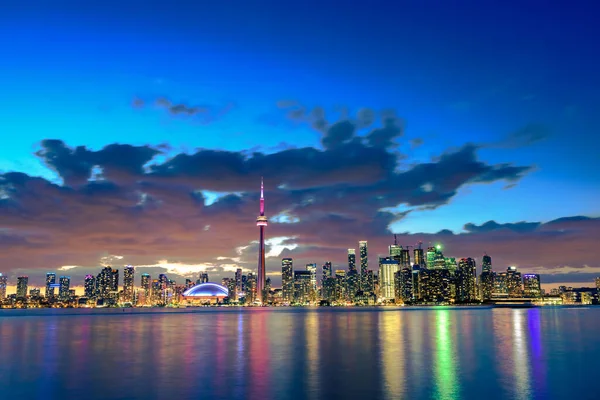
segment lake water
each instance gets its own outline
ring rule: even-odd
[[[405,399],[600,399],[600,308],[547,308],[539,309],[441,308],[413,309],[202,309],[192,312],[185,310],[0,310],[0,399]]]

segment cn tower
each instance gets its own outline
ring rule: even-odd
[[[265,252],[264,233],[264,229],[269,223],[264,211],[264,189],[263,180],[261,176],[261,184],[260,207],[260,213],[256,220],[256,223],[259,228],[260,235],[259,236],[259,250],[258,263],[257,282],[256,289],[257,301],[262,304],[263,302],[263,293],[265,286],[266,273],[265,270]]]

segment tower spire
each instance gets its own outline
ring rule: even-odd
[[[263,216],[264,216],[264,184],[263,177],[261,177],[261,186],[260,205],[260,215]]]

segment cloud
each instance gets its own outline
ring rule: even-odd
[[[503,139],[497,142],[485,145],[489,147],[506,148],[512,149],[529,146],[544,140],[548,138],[551,134],[551,130],[547,126],[542,124],[531,123],[509,134]]]
[[[212,123],[232,111],[236,106],[235,102],[229,101],[222,104],[212,104],[190,105],[183,102],[176,103],[165,97],[158,97],[152,102],[156,107],[167,111],[170,116],[175,117],[180,117],[193,118],[194,121],[204,124]],[[134,98],[132,105],[135,108],[142,108],[146,106],[146,104],[152,103],[140,98]]]

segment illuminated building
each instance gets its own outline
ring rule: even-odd
[[[345,273],[345,295],[347,299],[353,301],[356,295],[360,290],[360,277],[358,271],[354,269]]]
[[[491,257],[485,254],[482,260],[482,272],[480,276],[481,297],[484,301],[492,299],[492,294],[494,290],[494,274],[492,268],[492,261]]]
[[[68,300],[69,298],[70,281],[70,277],[66,276],[61,276],[59,280],[59,299],[62,300]]]
[[[302,304],[309,302],[311,300],[312,286],[312,273],[309,271],[305,271],[299,270],[294,272],[294,302]]]
[[[242,283],[242,269],[240,268],[239,267],[236,271],[235,276],[236,288],[237,294],[241,294],[243,292]]]
[[[461,258],[458,263],[458,268],[456,276],[456,301],[463,303],[471,303],[477,301],[476,271],[476,263],[474,259],[470,258]]]
[[[414,249],[413,254],[414,261],[414,265],[418,265],[421,267],[425,267],[425,262],[423,249],[421,248],[419,243],[419,247]]]
[[[194,284],[192,280],[188,278],[188,279],[185,280],[185,286],[186,288],[190,288],[190,287],[194,286]]]
[[[334,302],[336,299],[336,278],[332,276],[328,276],[330,277],[325,278],[322,285],[323,294],[322,295],[323,299],[324,299],[330,302]]]
[[[310,284],[311,286],[311,291],[317,292],[317,265],[316,263],[312,263],[310,264],[306,264],[306,270],[310,272],[311,274]]]
[[[322,267],[323,276],[322,279],[323,282],[328,278],[332,277],[333,275],[332,263],[330,262],[326,262]]]
[[[115,269],[112,269],[110,275],[110,292],[116,293],[118,292],[119,280],[119,270]]]
[[[399,268],[399,264],[397,260],[396,260],[389,257],[385,258],[379,258],[379,275],[381,279],[380,284],[380,298],[384,300],[394,300],[396,296],[395,295],[395,275]]]
[[[25,298],[27,297],[28,277],[26,276],[22,276],[17,278],[17,282],[16,297],[19,298]]]
[[[356,270],[356,258],[355,249],[348,249],[348,271],[351,271]]]
[[[141,288],[143,293],[144,303],[148,306],[151,302],[151,278],[149,274],[148,273],[145,273],[141,274]]]
[[[29,292],[29,296],[33,298],[37,298],[41,297],[41,292],[40,288],[31,288]]]
[[[95,294],[95,279],[93,275],[87,275],[85,276],[84,285],[84,296],[88,298],[93,298]]]
[[[410,254],[410,250],[407,248],[401,250],[400,259],[400,268],[410,268],[411,266]]]
[[[505,271],[500,273],[495,273],[493,277],[494,289],[493,287],[492,297],[508,297],[507,274]]]
[[[260,303],[262,303],[264,293],[266,276],[265,255],[265,244],[264,229],[268,224],[268,220],[265,214],[264,185],[261,177],[261,185],[260,204],[259,209],[260,213],[256,220],[256,223],[259,228],[259,249],[256,285],[256,300]]]
[[[335,300],[342,302],[347,300],[346,272],[345,270],[335,270]],[[356,274],[356,270],[355,271]]]
[[[204,283],[208,283],[209,281],[208,273],[203,272],[199,274],[198,284]]]
[[[367,270],[365,281],[365,284],[362,290],[365,295],[375,293],[376,289],[376,278],[374,274],[373,270]]]
[[[427,250],[426,257],[426,264],[427,268],[432,269],[433,269],[436,257],[437,251],[435,247],[430,246]]]
[[[1,273],[0,274],[0,300],[4,299],[6,297],[7,281],[7,277]]]
[[[129,265],[124,268],[123,281],[123,296],[124,300],[128,302],[132,302],[134,298],[134,278],[135,270],[133,266]]]
[[[209,283],[202,283],[194,286],[184,291],[182,295],[184,300],[190,305],[199,305],[221,303],[229,294],[228,288],[225,287],[216,283],[207,282]]]
[[[368,260],[367,241],[359,241],[360,265],[360,289],[363,291],[368,290],[367,278],[368,264]]]
[[[162,297],[163,291],[160,282],[158,279],[154,279],[153,281],[152,279],[151,294],[151,304],[158,304],[156,305],[164,304],[163,301],[163,295]]]
[[[45,297],[48,299],[54,298],[55,295],[53,286],[56,282],[56,274],[54,273],[47,273],[46,276],[46,284]]]
[[[449,270],[445,269],[426,269],[420,271],[419,278],[420,281],[419,286],[421,300],[427,303],[448,303],[451,299],[451,280],[452,278]]]
[[[395,298],[398,302],[409,303],[413,301],[413,284],[412,280],[413,276],[412,269],[410,268],[402,268],[395,273],[394,290],[395,288]]]
[[[282,298],[284,302],[292,303],[293,299],[294,288],[293,279],[293,262],[292,258],[282,258]]]
[[[256,300],[256,277],[257,276],[252,273],[247,274],[246,283],[246,288],[245,292],[246,296],[246,303],[254,303]]]
[[[513,266],[507,268],[506,284],[508,292],[509,297],[523,297],[523,283],[521,273],[517,271],[517,268]]]
[[[226,288],[227,288],[228,293],[227,297],[228,297],[230,303],[238,302],[237,301],[237,296],[236,283],[235,278],[223,278],[222,281],[222,286]]]
[[[523,274],[523,293],[524,297],[531,298],[538,298],[542,296],[541,286],[540,275],[536,274]]]
[[[396,235],[394,235],[394,244],[390,245],[389,248],[389,256],[393,259],[401,260],[400,259],[402,250],[402,246],[398,245]]]

